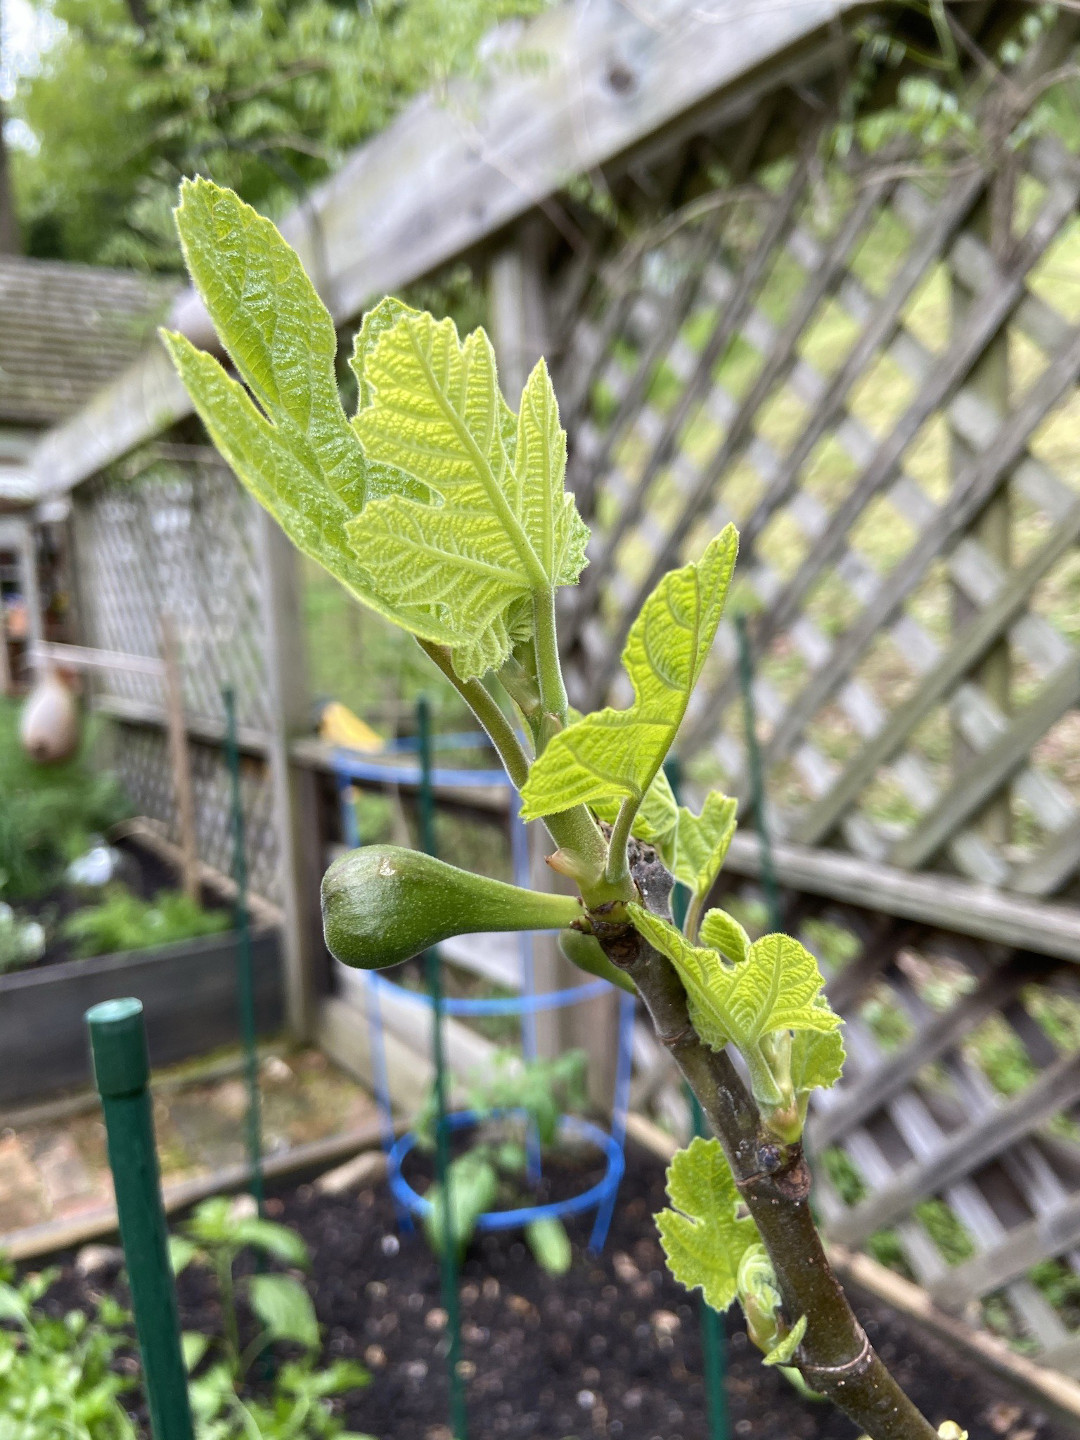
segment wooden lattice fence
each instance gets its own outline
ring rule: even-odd
[[[162,616],[170,617],[177,641],[185,719],[192,740],[191,762],[199,854],[207,863],[228,874],[232,858],[228,774],[220,745],[224,729],[222,686],[233,686],[245,756],[242,777],[251,882],[258,893],[279,902],[282,880],[272,781],[266,755],[273,727],[273,701],[267,672],[256,509],[211,449],[171,443],[144,451],[76,493],[74,525],[80,640],[102,651],[158,658],[162,655]],[[163,721],[165,700],[159,680],[118,668],[104,671],[95,686],[97,707],[118,721],[113,749],[116,768],[137,811],[163,824],[174,839],[177,833],[176,799]]]
[[[885,159],[845,174],[820,171],[816,142],[756,168],[776,98],[734,130],[699,137],[626,183],[639,208],[635,239],[597,238],[589,265],[556,266],[554,354],[570,442],[572,483],[593,530],[589,570],[564,607],[577,695],[590,704],[628,699],[618,651],[641,601],[666,568],[694,556],[728,519],[742,534],[735,607],[748,615],[769,822],[790,925],[822,957],[846,1024],[850,1060],[843,1084],[816,1109],[810,1131],[828,1233],[908,1271],[943,1305],[996,1328],[1050,1364],[1080,1375],[1080,916],[1070,903],[1030,907],[1028,897],[1072,899],[1080,857],[1080,395],[1080,165],[1059,140],[1046,136],[1003,164],[969,162],[940,177]],[[728,619],[678,747],[692,789],[715,783],[746,800],[748,772],[735,629]],[[687,1123],[669,1063],[641,1028],[636,1099],[677,1129]],[[746,837],[734,849],[724,895],[750,921],[763,924],[757,846]],[[724,156],[727,190],[674,203],[670,176],[699,174]],[[993,892],[1002,927],[975,912]]]

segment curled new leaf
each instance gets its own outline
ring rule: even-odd
[[[668,778],[662,768],[657,773],[646,791],[641,805],[634,818],[631,834],[648,844],[657,846],[666,860],[673,853],[672,837],[680,813]],[[599,818],[609,823],[614,823],[621,801],[613,796],[606,799],[596,799],[591,806]]]
[[[827,1032],[802,1030],[793,1037],[790,1062],[792,1087],[797,1097],[806,1097],[814,1088],[830,1088],[837,1083],[841,1076],[845,1059],[845,1050],[839,1028]]]
[[[762,1363],[767,1366],[777,1366],[783,1368],[789,1366],[806,1332],[808,1321],[806,1315],[802,1315],[789,1330],[767,1352]]]
[[[739,1197],[731,1170],[718,1140],[696,1137],[687,1148],[677,1151],[667,1171],[667,1194],[675,1208],[658,1212],[656,1219],[668,1265],[675,1278],[688,1289],[700,1288],[708,1304],[718,1311],[726,1310],[735,1298],[740,1265],[747,1250],[761,1243],[754,1220],[738,1216]]]
[[[752,1341],[764,1354],[763,1364],[784,1368],[789,1365],[807,1329],[807,1316],[802,1316],[789,1329],[782,1313],[782,1301],[773,1265],[764,1245],[758,1244],[748,1248],[741,1261],[737,1277],[737,1293],[746,1318],[748,1333]]]
[[[740,964],[749,957],[751,946],[750,938],[743,926],[732,916],[722,909],[714,908],[707,912],[700,931],[700,938],[705,947],[716,950],[727,960],[734,964]]]
[[[706,660],[720,620],[737,552],[737,534],[730,524],[710,543],[701,559],[669,573],[649,596],[630,630],[622,661],[635,691],[635,703],[627,710],[604,709],[588,715],[554,736],[533,766],[522,792],[524,818],[534,819],[584,803],[592,805],[616,798],[642,803],[673,741]]]

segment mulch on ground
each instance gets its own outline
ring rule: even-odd
[[[585,1253],[592,1217],[567,1222],[575,1252],[571,1273],[555,1279],[539,1269],[518,1234],[507,1232],[485,1235],[472,1245],[461,1270],[462,1349],[471,1440],[583,1440],[598,1435],[630,1440],[703,1440],[708,1435],[697,1302],[667,1274],[651,1217],[664,1203],[662,1167],[651,1155],[630,1146],[627,1171],[607,1246],[598,1258]],[[313,1251],[312,1290],[325,1333],[327,1358],[355,1357],[372,1369],[373,1384],[343,1400],[349,1426],[387,1440],[451,1440],[447,1423],[446,1326],[436,1261],[420,1233],[402,1234],[385,1184],[355,1194],[330,1197],[307,1185],[270,1200],[272,1214],[301,1231]],[[1069,1432],[966,1358],[959,1357],[882,1304],[856,1304],[878,1351],[935,1425],[948,1418],[963,1422],[973,1440],[1064,1440]],[[857,1430],[828,1406],[803,1401],[777,1371],[764,1369],[735,1309],[727,1317],[727,1387],[731,1435],[737,1440],[852,1440]],[[202,1276],[181,1277],[182,1328],[214,1330],[219,1320],[212,1289]],[[87,1302],[89,1284],[68,1267],[57,1292],[57,1303]],[[555,1173],[555,1193],[572,1183],[569,1175]]]

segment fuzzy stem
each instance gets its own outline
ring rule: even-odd
[[[580,889],[587,904],[594,905],[612,900],[634,898],[633,886],[628,874],[624,885],[612,885],[604,880],[609,848],[590,811],[579,805],[545,818],[545,825],[557,845],[571,853],[581,861]],[[449,648],[418,639],[418,644],[463,698],[491,740],[513,784],[520,790],[528,777],[530,761],[506,715],[478,679],[463,681],[454,671]]]
[[[629,880],[630,874],[627,850],[632,828],[640,803],[631,797],[627,797],[622,800],[609,842],[606,878],[611,884],[620,884]]]
[[[529,759],[517,736],[511,723],[495,700],[478,679],[462,680],[454,670],[449,647],[418,639],[418,644],[463,698],[487,734],[498,754],[511,781],[519,789],[525,784],[529,771]]]
[[[809,1208],[810,1173],[800,1145],[784,1145],[766,1129],[756,1105],[726,1052],[711,1051],[699,1038],[689,1016],[685,992],[672,964],[629,927],[593,925],[609,958],[629,974],[644,999],[657,1032],[699,1100],[728,1157],[740,1193],[754,1219],[773,1264],[789,1324],[805,1313],[810,1323],[794,1362],[810,1386],[828,1397],[874,1440],[937,1440],[936,1431],[911,1402],[873,1350],[830,1266]],[[671,880],[647,851],[633,866],[634,877],[649,909],[667,918]]]
[[[559,729],[566,725],[568,701],[560,663],[555,611],[555,595],[553,589],[533,593],[534,636],[539,687],[544,713],[557,719]]]
[[[706,899],[706,895],[693,895],[689,903],[683,923],[683,933],[691,943],[696,943]]]

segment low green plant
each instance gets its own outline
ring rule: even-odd
[[[698,813],[677,804],[661,769],[709,659],[735,565],[739,537],[730,525],[708,542],[699,558],[664,574],[668,556],[658,558],[621,657],[634,702],[580,716],[569,707],[561,668],[555,605],[558,589],[576,582],[586,562],[587,529],[565,487],[566,441],[546,364],[540,360],[527,379],[516,414],[499,390],[493,349],[482,329],[461,340],[455,327],[388,297],[367,313],[353,349],[358,408],[349,418],[338,399],[335,326],[296,257],[273,226],[228,192],[202,180],[183,184],[177,219],[188,268],[239,378],[178,333],[164,338],[197,412],[229,465],[303,551],[330,571],[358,600],[410,632],[487,732],[523,802],[523,818],[542,820],[557,849],[548,862],[575,885],[575,897],[545,896],[405,860],[391,847],[369,847],[334,864],[323,885],[325,928],[330,948],[353,963],[380,965],[387,951],[428,946],[436,936],[482,928],[486,896],[513,929],[545,923],[579,932],[568,953],[636,989],[718,1138],[696,1140],[674,1158],[668,1177],[671,1206],[658,1217],[671,1272],[722,1311],[739,1298],[768,1363],[793,1367],[878,1440],[933,1440],[936,1434],[873,1350],[830,1267],[809,1205],[810,1175],[800,1144],[809,1094],[838,1080],[845,1053],[816,959],[795,938],[778,933],[751,937],[736,917],[707,903],[735,829],[735,802],[711,793]],[[677,882],[691,895],[683,927],[673,924],[669,897]]]
[[[332,1397],[368,1385],[371,1376],[361,1365],[343,1359],[319,1368],[320,1328],[307,1287],[294,1275],[263,1270],[237,1277],[236,1261],[245,1249],[298,1270],[310,1265],[306,1242],[292,1229],[240,1211],[235,1201],[215,1196],[201,1204],[179,1233],[170,1236],[170,1257],[175,1274],[200,1263],[214,1275],[222,1312],[222,1335],[218,1340],[199,1333],[184,1334],[183,1343],[188,1372],[197,1372],[189,1387],[200,1440],[371,1440],[348,1431],[329,1403]],[[271,1346],[282,1341],[300,1351],[300,1357],[275,1368],[269,1396],[244,1392],[244,1384],[256,1359]],[[242,1345],[239,1307],[241,1300],[257,1324],[256,1333],[246,1346]]]
[[[552,1060],[523,1061],[515,1051],[503,1050],[496,1052],[489,1066],[477,1071],[466,1091],[466,1105],[476,1120],[469,1149],[451,1161],[447,1176],[451,1211],[447,1227],[444,1190],[436,1182],[426,1193],[432,1207],[424,1217],[424,1232],[438,1254],[448,1232],[462,1255],[472,1239],[481,1215],[502,1199],[510,1205],[521,1196],[530,1130],[542,1153],[551,1151],[556,1144],[561,1114],[585,1107],[585,1052],[571,1049]],[[550,1274],[564,1274],[571,1265],[571,1247],[563,1224],[554,1216],[529,1222],[523,1233],[538,1264]],[[434,1151],[438,1104],[432,1091],[415,1125],[419,1147]]]
[[[99,1301],[95,1318],[76,1310],[54,1319],[38,1304],[58,1276],[56,1269],[33,1273],[17,1282],[10,1267],[0,1261],[0,1440],[113,1440],[136,1440],[136,1431],[119,1398],[134,1384],[114,1367],[118,1351],[131,1346],[127,1313],[106,1297]]]
[[[108,886],[101,901],[78,910],[64,921],[61,933],[72,942],[82,958],[160,946],[219,933],[230,927],[230,917],[226,911],[206,909],[183,892],[161,891],[151,900],[143,900],[121,883]]]
[[[7,898],[14,902],[37,898],[61,881],[66,865],[89,847],[94,837],[127,814],[127,804],[114,778],[91,763],[96,739],[92,726],[74,758],[59,764],[40,765],[29,758],[18,739],[19,707],[15,702],[0,698],[0,873]]]

